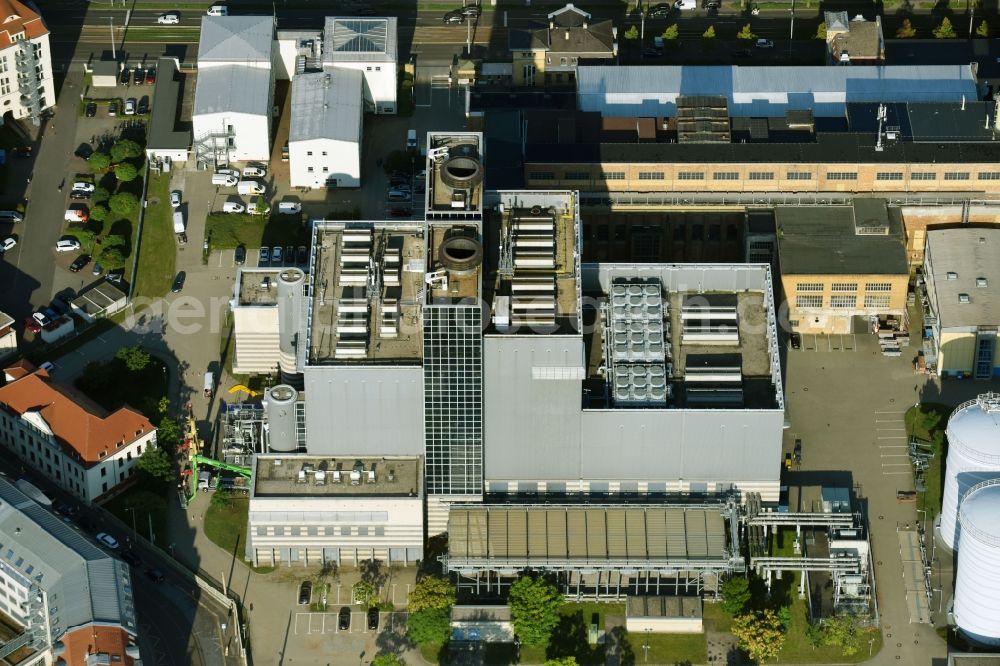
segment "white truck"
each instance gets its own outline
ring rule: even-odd
[[[185,233],[185,223],[183,213],[180,211],[175,210],[173,214],[173,224],[174,230],[176,234],[181,234]]]
[[[255,180],[242,180],[237,183],[237,192],[242,195],[261,195],[265,193],[266,189],[263,183]]]

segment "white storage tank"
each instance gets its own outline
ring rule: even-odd
[[[298,394],[293,387],[286,385],[276,385],[266,391],[264,405],[267,418],[268,438],[269,449],[273,452],[295,452],[298,446],[296,432],[295,404]]]
[[[946,431],[949,450],[947,457],[940,526],[942,540],[952,551],[959,546],[959,526],[958,522],[959,500],[973,485],[986,480],[1000,477],[1000,393],[986,393],[959,406],[950,416]]]
[[[960,511],[961,545],[958,555],[958,566],[955,589],[954,614],[955,622],[964,635],[974,641],[985,645],[1000,646],[1000,478],[976,484],[962,499]]]

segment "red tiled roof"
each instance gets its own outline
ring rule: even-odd
[[[86,663],[86,659],[89,654],[106,654],[112,657],[112,663],[121,664],[125,666],[134,666],[134,659],[126,654],[125,650],[129,643],[129,634],[121,627],[93,625],[86,625],[64,634],[60,639],[65,648],[60,657],[67,664],[73,665]],[[116,655],[119,659],[115,660]]]
[[[106,455],[114,453],[122,442],[128,444],[154,430],[152,423],[142,415],[125,406],[110,414],[85,397],[76,395],[69,389],[52,381],[44,370],[38,370],[0,388],[0,406],[18,415],[33,411],[43,418],[66,451],[76,453],[85,464],[97,463]]]
[[[11,366],[4,369],[5,374],[11,378],[11,382],[23,377],[35,370],[36,366],[26,359],[21,359]]]
[[[15,41],[12,37],[24,32],[24,39],[35,39],[49,33],[39,15],[17,0],[0,0],[0,49],[4,49],[12,45]]]

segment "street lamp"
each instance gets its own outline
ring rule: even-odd
[[[109,17],[109,23],[111,39],[111,43],[113,60],[116,61],[115,40],[113,25],[113,17]]]
[[[649,640],[651,633],[651,629],[646,628],[645,633],[645,639],[643,645],[641,646],[644,652],[644,662],[648,662],[648,652],[650,648]]]

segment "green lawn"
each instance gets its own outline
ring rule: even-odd
[[[104,509],[114,515],[130,528],[134,525],[140,536],[149,539],[149,529],[151,524],[155,541],[162,548],[166,548],[169,544],[166,531],[167,499],[162,495],[137,486],[132,487],[116,496],[103,505]],[[120,541],[124,542],[126,534],[115,535]]]
[[[931,403],[909,408],[905,417],[908,438],[915,438],[930,445],[935,456],[930,462],[924,476],[926,491],[917,494],[917,509],[927,511],[927,520],[931,522],[940,511],[942,500],[943,483],[947,450],[944,432],[951,409],[945,405]],[[932,419],[940,417],[937,423],[933,424],[928,418]]]
[[[270,218],[245,214],[212,213],[206,219],[206,235],[210,240],[211,250],[232,249],[242,244],[250,251],[263,245],[272,246],[307,245],[310,239],[308,229],[297,216],[275,215]]]
[[[142,259],[136,273],[133,298],[156,300],[169,292],[176,269],[176,250],[172,219],[172,210],[169,200],[169,175],[150,175],[147,198],[151,200],[159,199],[158,203],[149,205],[146,209],[138,253]]]
[[[204,530],[209,539],[223,550],[242,560],[246,539],[249,499],[245,497],[231,497],[228,503],[212,502],[204,518]]]
[[[706,628],[721,632],[729,632],[732,624],[733,616],[722,609],[721,603],[703,603],[703,619],[706,624]]]

